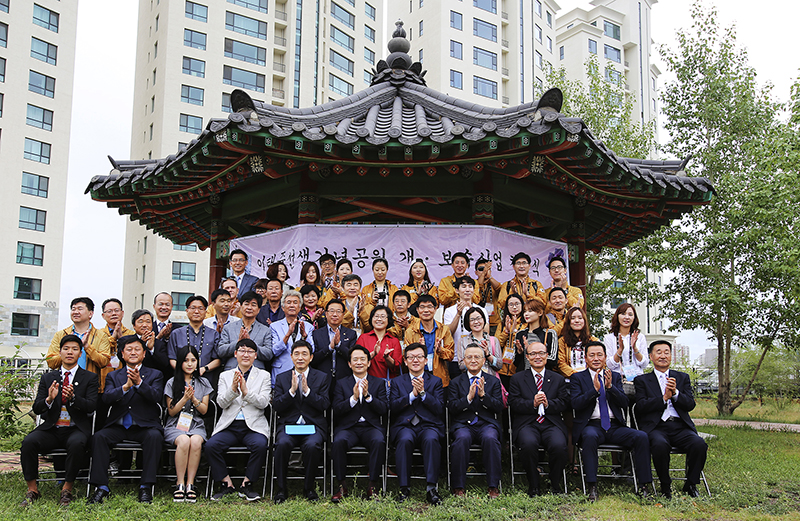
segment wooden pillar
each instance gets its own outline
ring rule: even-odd
[[[569,253],[570,259],[570,285],[580,288],[584,295],[584,299],[586,299],[586,287],[587,281],[585,255],[586,257],[585,232],[585,212],[579,201],[579,208],[575,212],[575,220],[571,225],[573,229],[571,234],[574,238],[570,243]]]
[[[209,286],[208,296],[220,285],[222,279],[225,275],[227,267],[227,256],[221,259],[217,259],[217,251],[219,242],[215,239],[212,239],[210,243]]]

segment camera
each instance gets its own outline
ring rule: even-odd
[[[485,267],[485,265],[481,265],[476,268],[476,271],[480,272],[484,271]]]
[[[386,300],[388,296],[386,291],[378,291],[378,300]]]

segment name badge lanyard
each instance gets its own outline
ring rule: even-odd
[[[202,350],[204,343],[205,326],[201,326],[200,339],[199,345],[197,346],[192,345],[190,339],[190,332],[191,326],[187,326],[186,332],[187,336],[187,346],[195,347],[198,352],[198,354],[202,355]]]
[[[188,400],[181,411],[176,428],[181,431],[188,432],[191,426],[194,414],[194,410],[195,408],[193,402]],[[193,389],[195,388],[195,378],[192,377],[190,384]],[[184,382],[184,392],[185,390],[185,380]]]

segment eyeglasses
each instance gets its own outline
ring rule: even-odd
[[[113,314],[117,314],[123,311],[121,310],[123,309],[117,308],[113,309],[107,309],[102,313]]]
[[[191,306],[187,308],[187,311],[204,311],[207,309],[204,307],[195,306]]]
[[[465,356],[464,359],[466,361],[479,361],[485,358],[484,356],[476,355],[467,355],[469,356]]]
[[[406,357],[406,359],[409,361],[418,361],[425,360],[427,356],[423,355],[411,355]]]
[[[536,358],[546,357],[547,353],[546,351],[538,351],[536,352],[529,352],[527,353],[529,357]]]
[[[253,355],[257,352],[255,350],[249,349],[243,349],[239,348],[241,349],[237,349],[237,352],[243,355]]]
[[[478,317],[474,317],[470,318],[469,322],[471,323],[476,322],[483,322],[483,318],[479,316]]]
[[[434,306],[428,305],[419,305],[417,309],[420,310],[434,310],[435,308]]]
[[[549,271],[562,271],[566,268],[562,265],[553,265],[549,267]]]
[[[515,266],[523,266],[531,264],[527,261],[522,260],[514,263]]]

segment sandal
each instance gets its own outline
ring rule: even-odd
[[[183,484],[178,485],[173,493],[173,502],[184,502],[186,495],[185,489]]]
[[[185,497],[185,501],[189,503],[196,503],[197,497],[196,491],[194,485],[190,484],[186,486]]]

